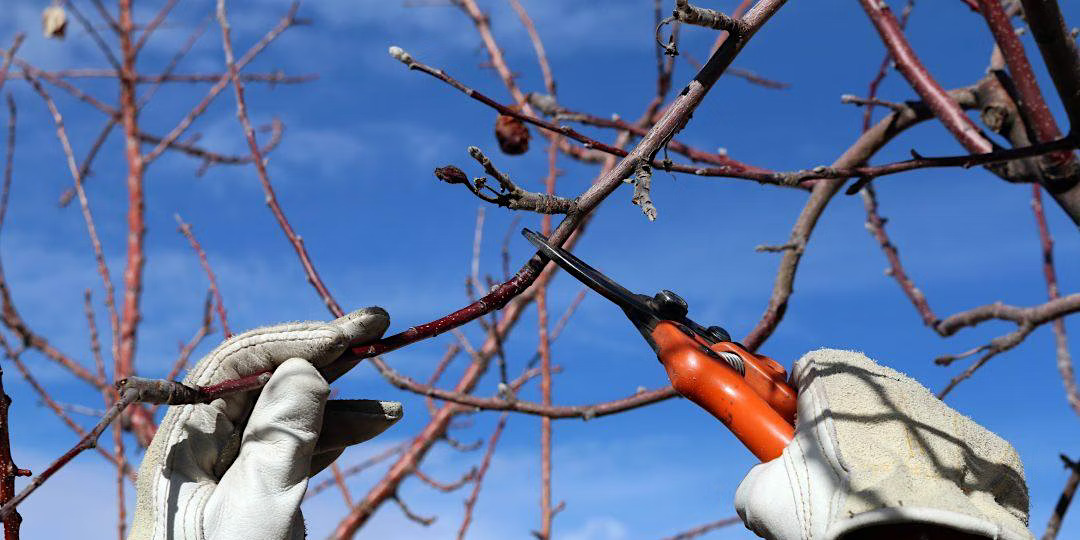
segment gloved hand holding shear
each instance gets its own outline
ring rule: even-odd
[[[810,352],[795,364],[790,383],[783,368],[771,359],[750,352],[717,327],[706,328],[687,318],[688,305],[675,294],[665,290],[652,297],[631,293],[578,258],[530,231],[523,232],[544,256],[621,308],[654,350],[676,390],[723,422],[763,463],[752,468],[736,492],[736,508],[747,527],[763,537],[780,540],[822,540],[862,538],[990,538],[1006,540],[1028,539],[1028,496],[1021,463],[1014,449],[1004,440],[944,404],[915,381],[856,352],[823,349]]]

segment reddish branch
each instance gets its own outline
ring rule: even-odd
[[[549,64],[543,43],[530,16],[521,4],[519,0],[510,0],[510,4],[519,17],[529,36],[533,46],[542,75],[546,91],[551,95],[555,95],[556,89],[555,81]]]
[[[185,236],[197,254],[200,264],[205,272],[210,283],[210,291],[213,297],[219,320],[222,326],[224,337],[226,340],[233,335],[228,326],[223,300],[214,272],[210,265],[206,254],[201,245],[196,238],[190,225],[184,221],[178,213],[173,216],[177,222],[179,231]]]
[[[699,526],[676,534],[665,538],[664,540],[689,540],[698,537],[714,530],[736,524],[741,523],[741,519],[735,516],[704,524]]]
[[[873,100],[876,96],[878,88],[888,73],[888,69],[893,61],[891,55],[886,53],[876,74],[869,84],[867,94],[868,99]],[[901,31],[905,28],[914,6],[914,0],[909,0],[901,12],[899,23]],[[875,103],[871,101],[864,110],[862,131],[866,132],[872,125],[872,114]]]
[[[464,540],[467,531],[471,523],[473,510],[478,499],[481,488],[483,483],[483,479],[488,469],[497,444],[509,416],[505,413],[500,416],[497,424],[488,441],[486,450],[483,458],[473,480],[473,488],[470,494],[464,503],[465,507],[463,520],[458,532],[457,540]]]
[[[5,325],[19,336],[25,345],[39,350],[48,357],[66,368],[73,374],[100,389],[105,385],[105,381],[101,380],[77,363],[51,346],[46,339],[32,332],[15,309],[5,280],[0,275],[0,298],[3,304],[3,317]],[[74,165],[74,160],[64,127],[63,120],[54,103],[36,79],[32,77],[31,82],[33,87],[42,97],[49,109],[57,128],[57,134],[68,160],[69,167],[76,176],[76,186],[80,185]],[[106,291],[111,293],[111,282],[108,278],[108,272],[104,264],[104,259],[88,207],[84,205],[84,214],[98,264],[99,271],[106,282]],[[85,202],[85,193],[80,200]]]
[[[187,113],[174,129],[169,132],[155,148],[146,154],[146,161],[149,162],[155,159],[171,144],[175,142],[206,109],[217,96],[229,83],[235,75],[249,63],[271,43],[286,30],[297,23],[295,16],[299,6],[298,2],[293,2],[289,10],[283,18],[241,57],[235,61],[234,66],[221,76],[208,92],[206,96]]]
[[[181,153],[201,161],[202,163],[196,172],[197,176],[202,175],[211,165],[242,165],[252,163],[252,157],[248,155],[231,155],[212,151],[190,142],[175,141],[167,144],[167,149]],[[110,133],[115,123],[114,119],[108,122],[96,138],[79,169],[81,177],[84,183],[88,177],[91,164]],[[271,134],[270,138],[262,148],[264,154],[271,152],[280,144],[284,130],[284,125],[275,118],[268,128]],[[76,194],[75,188],[69,188],[59,197],[58,205],[62,207],[67,205]],[[162,142],[163,138],[152,134],[140,132],[138,137],[143,143],[158,144]]]
[[[483,42],[488,53],[491,65],[496,71],[516,103],[528,107],[525,103],[525,96],[517,86],[515,76],[506,63],[502,52],[491,31],[490,20],[486,14],[482,12],[474,0],[450,0],[453,4],[457,5],[464,11],[474,24]]]
[[[447,483],[438,481],[428,476],[418,468],[412,472],[421,481],[431,487],[439,491],[446,493],[452,492],[457,490],[475,479],[476,469],[471,469],[456,481]]]
[[[183,83],[193,83],[216,82],[229,75],[218,73],[162,73],[153,75],[138,74],[135,80],[137,84]],[[240,74],[239,78],[244,82],[250,82],[276,84],[297,84],[310,82],[318,78],[318,74],[288,75],[280,71],[266,73]],[[39,74],[59,79],[117,79],[118,73],[113,70],[91,69],[67,69],[69,70],[44,71]],[[26,78],[20,74],[14,74],[11,78]]]
[[[982,353],[981,357],[960,374],[954,377],[938,395],[941,399],[961,382],[969,378],[995,355],[1015,347],[1037,327],[1069,314],[1080,311],[1080,292],[1047,302],[1038,306],[1024,308],[998,303],[982,306],[950,316],[937,324],[934,329],[943,336],[948,336],[965,327],[974,326],[989,320],[1002,320],[1012,322],[1016,325],[1016,330],[992,340],[987,344],[961,354],[942,357],[935,360],[938,364],[947,365],[958,359]]]
[[[541,421],[541,524],[539,531],[534,531],[534,535],[540,540],[550,539],[554,514],[552,503],[552,424],[550,418],[544,417]],[[541,283],[537,288],[536,295],[538,334],[538,351],[541,367],[541,394],[542,404],[550,407],[552,403],[552,365],[547,303],[547,286]],[[545,180],[546,192],[549,196],[554,194],[557,175],[557,141],[553,140],[548,147],[548,172]],[[542,220],[542,234],[548,237],[551,233],[552,220],[550,215],[545,215]]]
[[[0,339],[0,345],[3,349],[6,357],[10,359],[33,390],[38,396],[43,404],[47,407],[66,425],[79,437],[84,437],[87,432],[71,418],[60,404],[56,402],[32,374],[20,358],[20,352],[12,350],[6,342]],[[120,460],[106,449],[98,447],[98,452],[107,460],[115,466],[120,466]],[[129,467],[123,471],[130,479],[134,481],[134,473]]]
[[[77,8],[73,2],[64,2],[63,7],[72,14],[87,33],[106,59],[109,64],[117,71],[121,69],[119,61],[116,58],[111,49],[105,42],[94,26]]]
[[[1042,202],[1040,186],[1033,186],[1033,194],[1032,205],[1040,240],[1043,264],[1043,272],[1047,287],[1048,299],[1053,300],[1061,297],[1054,263],[1053,246],[1053,239],[1049,230]],[[1064,318],[1057,318],[1052,323],[1052,329],[1055,337],[1057,364],[1066,392],[1067,401],[1076,413],[1080,415],[1080,392],[1077,388],[1076,379],[1065,330]]]
[[[999,1],[979,0],[981,12],[985,18],[1011,76],[1011,81],[1017,97],[1017,105],[1025,127],[1030,131],[1034,142],[1045,142],[1059,138],[1061,133],[1054,118],[1046,104],[1023,46],[1011,23],[1011,18]],[[1040,161],[1040,180],[1059,203],[1080,224],[1080,187],[1076,186],[1080,178],[1080,169],[1072,151],[1047,154]],[[1074,45],[1071,51],[1075,57],[1076,50]],[[1064,69],[1060,66],[1050,66],[1053,68]],[[1073,66],[1079,65],[1073,58]]]
[[[954,101],[950,99],[925,68],[908,43],[898,22],[886,4],[872,0],[860,0],[901,73],[943,124],[969,152],[980,154],[991,152],[995,146],[976,126]],[[1075,188],[1076,167],[1062,167],[1073,171],[1063,174],[1070,179],[1062,186],[1054,186],[1055,199],[1075,222],[1080,224],[1080,188]],[[1001,51],[1010,50],[1013,57],[1009,67],[1015,66],[1023,78],[1022,62],[1016,57],[1023,52],[1015,48],[1020,44],[1003,39],[999,43],[1006,43]],[[1003,13],[989,15],[992,29],[1003,38],[1006,25],[1011,32],[1011,27]],[[1068,62],[1077,72],[1075,91],[1080,92],[1080,60],[1076,59],[1076,49],[1070,38],[1066,38],[1071,45],[1069,51],[1074,57]],[[1038,109],[1035,105],[1037,88],[1032,85],[1028,90],[1028,109],[1039,118]],[[1047,64],[1052,74],[1058,70],[1068,71],[1069,67],[1062,64],[1052,64],[1048,59]],[[1053,10],[1057,10],[1055,2],[1037,2],[1033,0],[1024,4],[1053,5]],[[1061,158],[1049,158],[1047,162],[1065,163]],[[1047,14],[1048,8],[1038,7],[1043,14]],[[1058,26],[1064,28],[1058,12]],[[996,175],[1002,172],[991,169]]]
[[[330,311],[337,317],[343,316],[344,312],[333,297],[319,276],[307,252],[302,239],[292,228],[281,208],[267,173],[264,160],[248,116],[244,94],[244,86],[238,78],[238,64],[234,59],[230,33],[230,28],[226,15],[224,1],[219,0],[217,4],[217,18],[222,31],[223,45],[228,75],[227,80],[231,80],[236,101],[237,115],[240,122],[251,153],[256,171],[266,197],[266,202],[278,223],[293,247],[301,262],[310,283],[316,290]],[[285,21],[291,21],[297,7],[294,3]]]
[[[629,154],[624,150],[589,137],[567,126],[560,126],[529,114],[522,113],[514,108],[505,106],[456,80],[444,71],[416,61],[410,54],[397,47],[391,47],[390,55],[407,65],[409,69],[420,71],[446,83],[470,97],[496,110],[501,114],[514,117],[557,135],[561,135],[584,144],[585,148],[598,150],[605,153],[624,158]],[[681,143],[669,141],[669,146],[673,151],[684,153],[693,159],[709,163],[717,163],[719,167],[705,168],[665,161],[652,161],[653,167],[660,170],[667,170],[705,176],[723,176],[752,179],[760,182],[782,184],[778,179],[774,178],[764,169],[744,164],[720,154],[712,154],[691,148]],[[606,122],[591,116],[581,115],[574,120],[593,120],[594,124],[630,131],[640,136],[648,135],[649,130],[617,121]],[[536,99],[530,101],[535,103]]]
[[[84,312],[87,320],[87,324],[90,340],[90,347],[94,362],[97,375],[100,380],[107,380],[104,361],[102,356],[98,330],[92,302],[92,294],[90,289],[84,290]],[[107,406],[111,400],[111,392],[103,388],[103,393]]]
[[[843,180],[830,180],[815,184],[807,202],[797,218],[784,250],[774,283],[773,289],[764,314],[743,342],[753,350],[758,348],[772,333],[783,317],[793,290],[794,278],[803,253],[813,230],[825,207],[842,186]],[[933,117],[928,109],[909,106],[903,110],[891,113],[861,135],[834,163],[833,167],[853,167],[864,163],[894,137],[914,125]],[[969,90],[953,90],[952,95],[961,101],[974,102],[974,97]]]
[[[28,485],[14,497],[0,507],[0,520],[5,520],[14,513],[18,505],[69,462],[83,452],[97,446],[97,440],[105,429],[134,401],[138,394],[134,391],[124,391],[120,398],[109,410],[99,423],[71,449],[66,452],[51,464],[42,472],[34,477]]]
[[[1043,142],[1059,138],[1061,133],[1043,98],[1030,63],[1025,52],[1024,47],[1011,23],[1011,19],[1000,1],[978,0],[980,11],[984,17],[1007,66],[1019,98],[1018,104],[1024,113],[1025,123],[1034,133],[1038,142]],[[1071,160],[1071,156],[1066,155],[1059,158]]]
[[[76,166],[74,155],[65,127],[63,118],[50,95],[43,87],[35,76],[31,76],[28,71],[24,71],[32,87],[42,98],[49,110],[56,126],[56,130],[74,185],[74,189],[79,201],[81,210],[97,266],[97,270],[101,278],[104,291],[104,300],[110,324],[114,359],[118,354],[120,323],[115,303],[115,291],[93,215],[90,208],[88,199],[82,184],[83,178],[81,171]]]
[[[1074,39],[1070,34],[1057,2],[1053,0],[1021,0],[1027,22],[1060,97],[1070,121],[1070,131],[1076,131],[1080,125],[1080,59],[1077,46]]]
[[[153,33],[164,21],[178,0],[168,0],[165,5],[160,8],[155,16],[144,28],[142,33],[139,37],[134,46],[135,53],[140,51]]]
[[[12,59],[26,37],[23,33],[19,32],[15,36],[11,45],[4,55],[3,61],[0,64],[0,89],[2,89],[5,82],[9,75],[9,70]]]
[[[134,374],[134,361],[137,329],[141,319],[140,302],[143,284],[145,224],[145,198],[143,190],[145,161],[140,149],[136,99],[136,52],[133,41],[134,21],[132,17],[132,0],[118,0],[119,15],[118,19],[122,61],[120,77],[120,114],[125,142],[125,154],[128,167],[127,180],[128,197],[126,266],[123,274],[124,288],[119,333],[119,339],[114,376],[118,379]]]
[[[10,93],[6,97],[6,101],[8,113],[8,119],[6,132],[7,138],[3,179],[3,186],[0,192],[0,228],[5,222],[13,174],[14,158],[16,136],[17,110],[15,102]],[[4,72],[0,71],[0,75]]]
[[[872,186],[868,186],[861,192],[867,214],[866,226],[869,232],[879,243],[889,263],[886,273],[897,281],[903,291],[915,307],[922,319],[924,324],[932,327],[937,324],[938,320],[929,305],[923,293],[908,276],[900,260],[898,249],[891,241],[885,230],[886,220],[879,214],[876,194]]]
[[[122,420],[119,416],[113,423],[113,452],[118,460],[115,479],[117,499],[117,516],[118,540],[125,540],[126,534],[126,511],[125,478],[124,472],[128,467],[125,452],[123,434]]]
[[[405,449],[406,444],[400,444],[391,447],[375,455],[368,458],[357,464],[341,470],[341,475],[343,478],[357,474],[393,456],[401,453]],[[337,484],[336,476],[313,485],[309,485],[307,493],[305,495],[305,500],[308,499]]]
[[[618,413],[672,398],[679,395],[670,387],[638,392],[628,397],[589,405],[549,405],[501,397],[481,397],[457,390],[445,390],[418,382],[393,370],[379,359],[373,358],[382,375],[394,386],[411,392],[462,405],[473,409],[511,411],[554,419],[579,418],[586,420]]]
[[[9,423],[9,407],[11,403],[11,399],[4,390],[2,380],[3,372],[0,368],[0,505],[8,503],[15,495],[15,478],[19,476],[29,476],[33,474],[28,470],[18,468],[14,463],[11,451]],[[18,540],[20,526],[22,519],[18,512],[14,512],[3,521],[4,540]]]
[[[929,73],[916,55],[905,37],[898,21],[885,3],[874,0],[859,0],[873,23],[900,72],[924,101],[933,113],[970,153],[990,153],[994,147],[982,134],[979,129]]]

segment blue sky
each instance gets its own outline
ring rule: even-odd
[[[432,177],[432,168],[452,163],[478,176],[465,148],[478,145],[521,184],[538,191],[546,170],[542,143],[520,158],[498,154],[490,129],[495,114],[432,78],[408,71],[385,53],[392,44],[499,100],[509,100],[468,20],[453,7],[405,7],[399,2],[325,0],[304,5],[299,12],[314,24],[289,31],[248,69],[319,74],[318,80],[301,86],[248,87],[249,107],[256,124],[278,117],[287,125],[282,146],[269,157],[269,171],[284,208],[334,295],[347,309],[377,304],[390,310],[394,332],[462,307],[479,200]],[[147,276],[138,360],[140,375],[161,376],[198,324],[207,282],[172,216],[178,212],[194,227],[217,273],[234,330],[285,320],[323,319],[328,316],[267,208],[252,168],[216,166],[197,178],[198,162],[171,154],[152,164],[147,175]],[[693,318],[743,337],[763,312],[779,258],[753,246],[784,243],[806,193],[738,181],[657,174],[652,192],[660,219],[648,223],[623,188],[602,204],[576,252],[635,291],[674,289],[689,301]],[[654,538],[733,514],[732,493],[754,459],[714,419],[682,399],[613,417],[555,423],[554,498],[568,504],[555,520],[555,537],[585,540]],[[780,171],[831,163],[857,136],[863,112],[839,101],[841,93],[863,93],[885,52],[856,1],[789,2],[755,38],[734,64],[793,85],[788,91],[767,90],[727,76],[718,83],[679,139],[705,149],[724,147],[735,158]],[[999,300],[1018,305],[1041,304],[1046,298],[1028,185],[1007,185],[982,170],[924,170],[877,181],[881,208],[908,270],[940,316]],[[761,351],[788,366],[806,351],[821,347],[857,349],[938,389],[966,364],[941,369],[931,359],[969,349],[1013,328],[991,322],[943,341],[924,326],[895,283],[882,273],[886,259],[865,229],[861,199],[839,196],[827,209],[809,244],[785,320]],[[23,82],[9,81],[19,108],[18,150],[11,206],[0,250],[17,305],[30,324],[76,358],[90,363],[81,293],[93,288],[104,330],[100,285],[78,208],[56,209],[55,199],[72,184],[43,104]],[[563,106],[635,119],[654,92],[651,1],[524,1],[545,41]],[[994,360],[950,396],[948,403],[1014,443],[1024,460],[1031,490],[1033,530],[1040,535],[1066,477],[1057,455],[1077,451],[1077,419],[1065,403],[1049,328],[1039,328],[1024,344]],[[556,402],[572,404],[607,400],[667,382],[650,351],[616,307],[590,294],[554,348]],[[539,524],[539,420],[512,416],[483,489],[471,531],[474,538],[522,537]],[[92,530],[114,536],[113,473],[97,455],[84,455],[23,505],[25,538],[64,537]],[[981,18],[955,0],[917,5],[907,35],[930,70],[947,89],[972,83],[984,74],[992,41]],[[4,385],[13,398],[12,426],[17,465],[38,471],[75,441],[10,367]],[[66,42],[46,41],[37,30],[42,2],[15,1],[0,26],[4,47],[18,29],[29,33],[20,55],[43,69],[107,66],[84,32],[74,26]],[[114,278],[123,270],[126,198],[121,140],[112,136],[87,187]],[[447,538],[458,530],[465,493],[439,494],[411,479],[401,493],[415,512],[440,518],[426,530],[406,520],[392,504],[382,508],[360,538]],[[342,396],[403,400],[407,417],[378,440],[347,452],[340,463],[349,465],[411,436],[428,420],[422,399],[400,394],[363,364],[337,385]],[[487,1],[495,33],[523,90],[543,89],[532,47],[517,18],[502,1]],[[162,64],[212,8],[212,2],[185,2],[149,43],[140,64],[149,73]],[[230,92],[225,92],[193,128],[201,143],[224,152],[245,152]],[[165,133],[203,94],[208,85],[164,87],[140,117],[147,131]],[[939,125],[929,123],[906,132],[873,159],[875,164],[907,158],[912,147],[929,156],[963,151]],[[230,6],[237,50],[245,50],[286,12],[286,1],[268,1]],[[1080,238],[1063,213],[1047,200],[1063,292],[1075,292]],[[99,407],[100,398],[37,355],[26,358],[52,393],[67,402]],[[101,115],[53,90],[80,156],[104,121]],[[451,338],[441,337],[386,356],[397,369],[425,379]],[[481,272],[500,276],[500,246],[514,215],[505,209],[487,208]],[[326,535],[346,511],[339,495],[328,491],[304,505],[313,539]],[[220,31],[212,24],[178,71],[186,73],[221,71]],[[482,457],[439,445],[423,467],[433,477],[453,480]],[[529,310],[508,347],[511,370],[519,370],[536,349],[535,312]],[[577,195],[595,175],[595,169],[561,158],[560,194]],[[557,318],[581,288],[562,275],[551,286],[551,313]],[[714,35],[706,29],[685,28],[683,49],[702,59]],[[465,442],[487,437],[498,415],[486,412],[456,434]],[[914,92],[893,72],[880,90],[884,99],[909,100]],[[515,231],[509,246],[514,269],[532,253]],[[349,479],[355,497],[364,494],[380,470]],[[102,99],[114,99],[115,85],[100,81],[87,86]],[[676,90],[694,74],[691,65],[680,60],[674,82]],[[736,525],[709,538],[746,538],[751,534]],[[1070,515],[1061,537],[1080,535],[1076,515]],[[1080,8],[1062,2],[1069,23],[1080,22]],[[156,5],[138,5],[139,21],[152,17]],[[1032,48],[1044,91],[1052,88]],[[521,224],[538,229],[540,218],[523,214]],[[738,2],[726,0],[705,4],[729,10]],[[218,332],[199,349],[204,354],[221,337]],[[472,325],[464,331],[479,343],[482,333]],[[1058,100],[1048,95],[1051,109],[1063,119]],[[493,392],[495,380],[486,378],[481,393]],[[48,517],[62,506],[70,519]]]

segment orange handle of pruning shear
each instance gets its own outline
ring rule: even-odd
[[[665,368],[675,390],[703,408],[726,425],[739,440],[756,456],[764,462],[777,458],[794,436],[795,392],[784,382],[785,370],[770,358],[755,355],[730,342],[722,342],[710,345],[697,338],[690,337],[674,323],[667,321],[657,323],[651,335],[656,345],[658,357]],[[743,361],[745,375],[741,374],[727,363],[709,354],[705,347],[717,353],[726,352],[738,355]]]
[[[620,307],[650,345],[665,368],[675,390],[696,403],[724,423],[746,447],[760,459],[767,461],[777,458],[793,438],[796,402],[795,391],[785,383],[786,373],[782,366],[767,357],[755,355],[730,340],[730,335],[720,326],[706,328],[687,318],[688,306],[682,298],[668,290],[662,290],[652,298],[631,292],[565,250],[547,243],[547,239],[525,228],[521,233],[539,249],[539,254],[550,259],[576,278]]]

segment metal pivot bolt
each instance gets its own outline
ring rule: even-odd
[[[731,340],[730,334],[723,328],[719,326],[710,326],[707,330],[711,336],[721,342],[730,342]]]
[[[669,290],[662,290],[653,297],[658,311],[663,318],[669,320],[679,320],[685,318],[688,312],[688,305],[682,298],[675,293]]]

